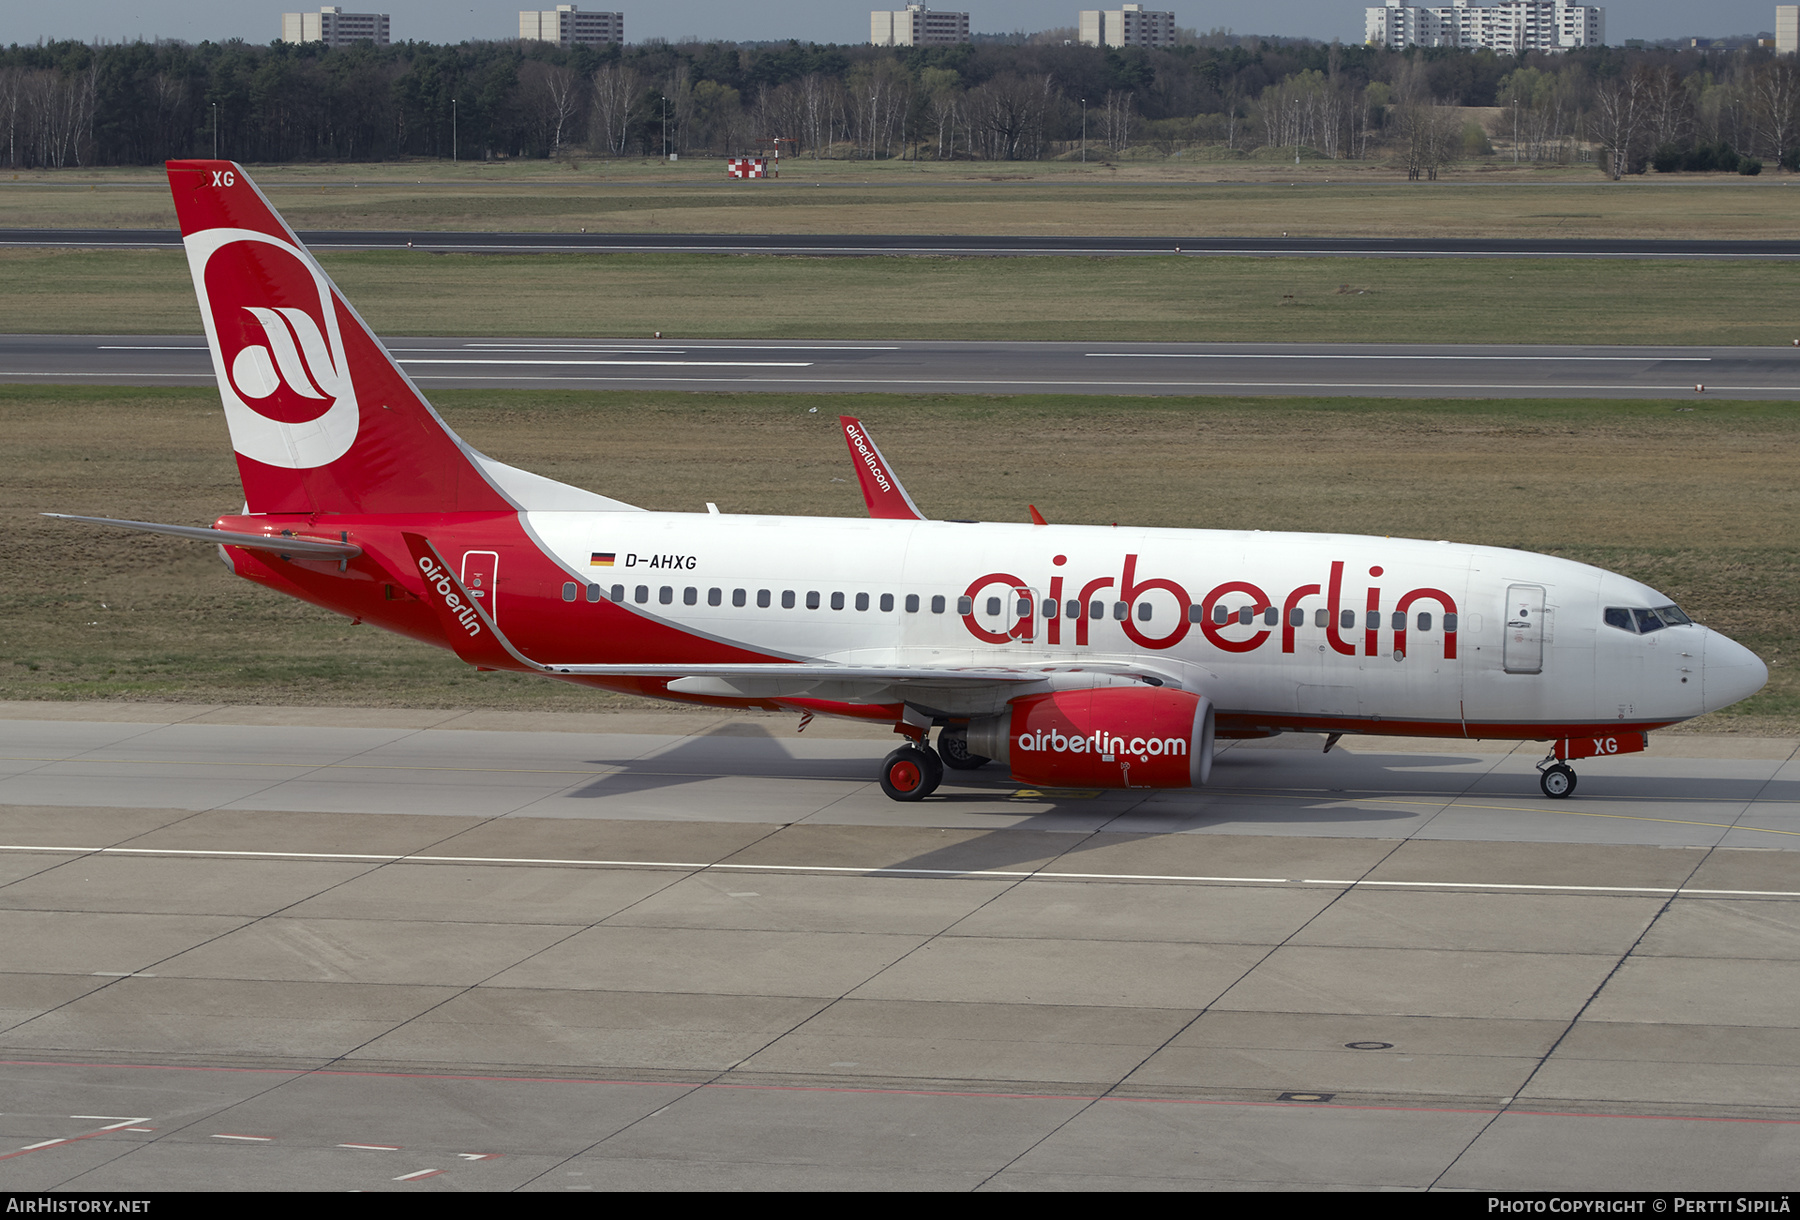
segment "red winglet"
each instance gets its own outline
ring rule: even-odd
[[[1028,504],[1028,508],[1031,520],[1034,525],[1043,526],[1048,524],[1047,520],[1041,514],[1034,505]]]
[[[419,533],[403,532],[402,537],[416,564],[425,592],[425,600],[436,609],[448,644],[463,661],[481,668],[529,672],[538,669],[517,655],[482,608],[478,599],[473,598],[431,543]]]
[[[870,516],[879,519],[925,519],[912,500],[860,421],[854,417],[840,416],[840,421]]]

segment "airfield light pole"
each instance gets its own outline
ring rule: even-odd
[[[458,161],[457,151],[457,139],[458,99],[453,96],[453,124],[452,155],[453,165]]]
[[[1082,128],[1081,151],[1081,160],[1085,165],[1086,155],[1086,137],[1087,125],[1086,102],[1085,97],[1081,99],[1082,109]]]
[[[669,150],[667,114],[667,96],[662,96],[662,146],[663,160],[667,162]]]

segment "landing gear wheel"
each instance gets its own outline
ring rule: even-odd
[[[1575,790],[1577,783],[1577,777],[1574,771],[1565,764],[1559,763],[1542,771],[1540,775],[1540,787],[1545,796],[1555,799],[1563,799],[1569,797]]]
[[[929,749],[909,745],[893,751],[883,762],[880,777],[881,788],[890,798],[899,801],[918,801],[935,791],[943,777],[943,766],[937,755]]]
[[[962,726],[948,726],[938,732],[937,751],[944,766],[957,770],[970,771],[978,769],[991,761],[987,757],[973,754],[969,750],[967,740],[967,728]]]

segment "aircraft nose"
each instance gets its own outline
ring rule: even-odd
[[[1704,646],[1702,673],[1702,696],[1705,710],[1712,711],[1732,705],[1756,693],[1767,683],[1768,671],[1763,661],[1747,648],[1719,633],[1709,631]]]

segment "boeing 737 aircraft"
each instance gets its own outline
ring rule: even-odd
[[[1574,792],[1573,759],[1643,750],[1648,732],[1742,700],[1763,686],[1768,671],[1751,651],[1692,621],[1655,589],[1594,567],[1526,552],[1439,542],[1339,535],[1061,526],[933,521],[922,516],[867,432],[852,418],[842,428],[870,509],[870,520],[651,512],[504,465],[470,448],[447,427],[239,166],[227,161],[179,161],[167,169],[244,491],[245,507],[205,528],[123,521],[109,524],[212,541],[237,576],[456,653],[472,665],[706,705],[837,715],[891,724],[906,740],[880,767],[881,786],[897,801],[930,795],[948,767],[971,769],[994,760],[1025,784],[1180,789],[1208,781],[1215,740],[1291,732],[1350,733],[1547,741],[1540,786],[1552,798]]]

